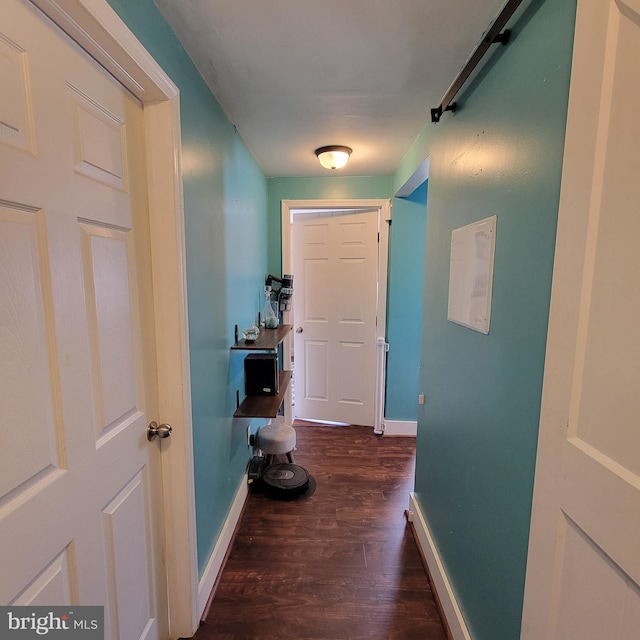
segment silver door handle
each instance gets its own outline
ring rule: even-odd
[[[148,425],[147,432],[147,437],[149,441],[153,440],[157,437],[164,439],[171,436],[172,430],[171,424],[164,423],[158,426],[157,422],[153,421]]]
[[[301,333],[303,332],[303,328],[300,326],[296,328],[296,333]]]

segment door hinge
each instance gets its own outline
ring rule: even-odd
[[[380,234],[378,231],[377,237],[377,241],[379,244],[380,240]]]

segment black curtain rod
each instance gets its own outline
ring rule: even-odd
[[[455,112],[456,103],[452,101],[492,44],[500,43],[504,45],[508,43],[511,33],[508,29],[502,32],[503,28],[519,6],[523,0],[508,0],[482,40],[471,55],[462,69],[445,94],[439,106],[431,109],[431,120],[433,124],[439,122],[443,113],[449,111]]]

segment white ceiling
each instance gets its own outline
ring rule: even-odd
[[[350,163],[339,175],[391,175],[430,117],[430,108],[438,106],[448,87],[504,4],[504,0],[154,0],[265,173],[270,177],[328,176],[330,172],[321,168],[313,152],[317,147],[335,144],[353,147]]]

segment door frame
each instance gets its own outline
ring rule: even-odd
[[[167,422],[173,425],[172,437],[162,449],[162,501],[166,546],[172,553],[164,552],[170,617],[169,624],[171,638],[190,637],[198,629],[199,615],[197,608],[198,583],[190,378],[187,303],[179,90],[105,0],[29,0],[130,91],[143,104],[148,180],[150,243],[154,293],[153,312],[155,326],[158,388],[158,422]]]
[[[281,227],[282,273],[291,273],[293,262],[293,250],[292,229],[294,210],[305,209],[314,212],[329,211],[339,209],[378,209],[379,246],[378,251],[378,293],[376,315],[378,320],[377,329],[377,336],[386,338],[387,293],[388,263],[389,228],[392,220],[392,207],[390,199],[316,199],[312,200],[281,200]],[[291,369],[291,348],[284,348],[284,369]],[[286,324],[293,320],[293,312],[283,312],[283,320]],[[288,416],[285,410],[285,421],[291,422],[292,416]]]

